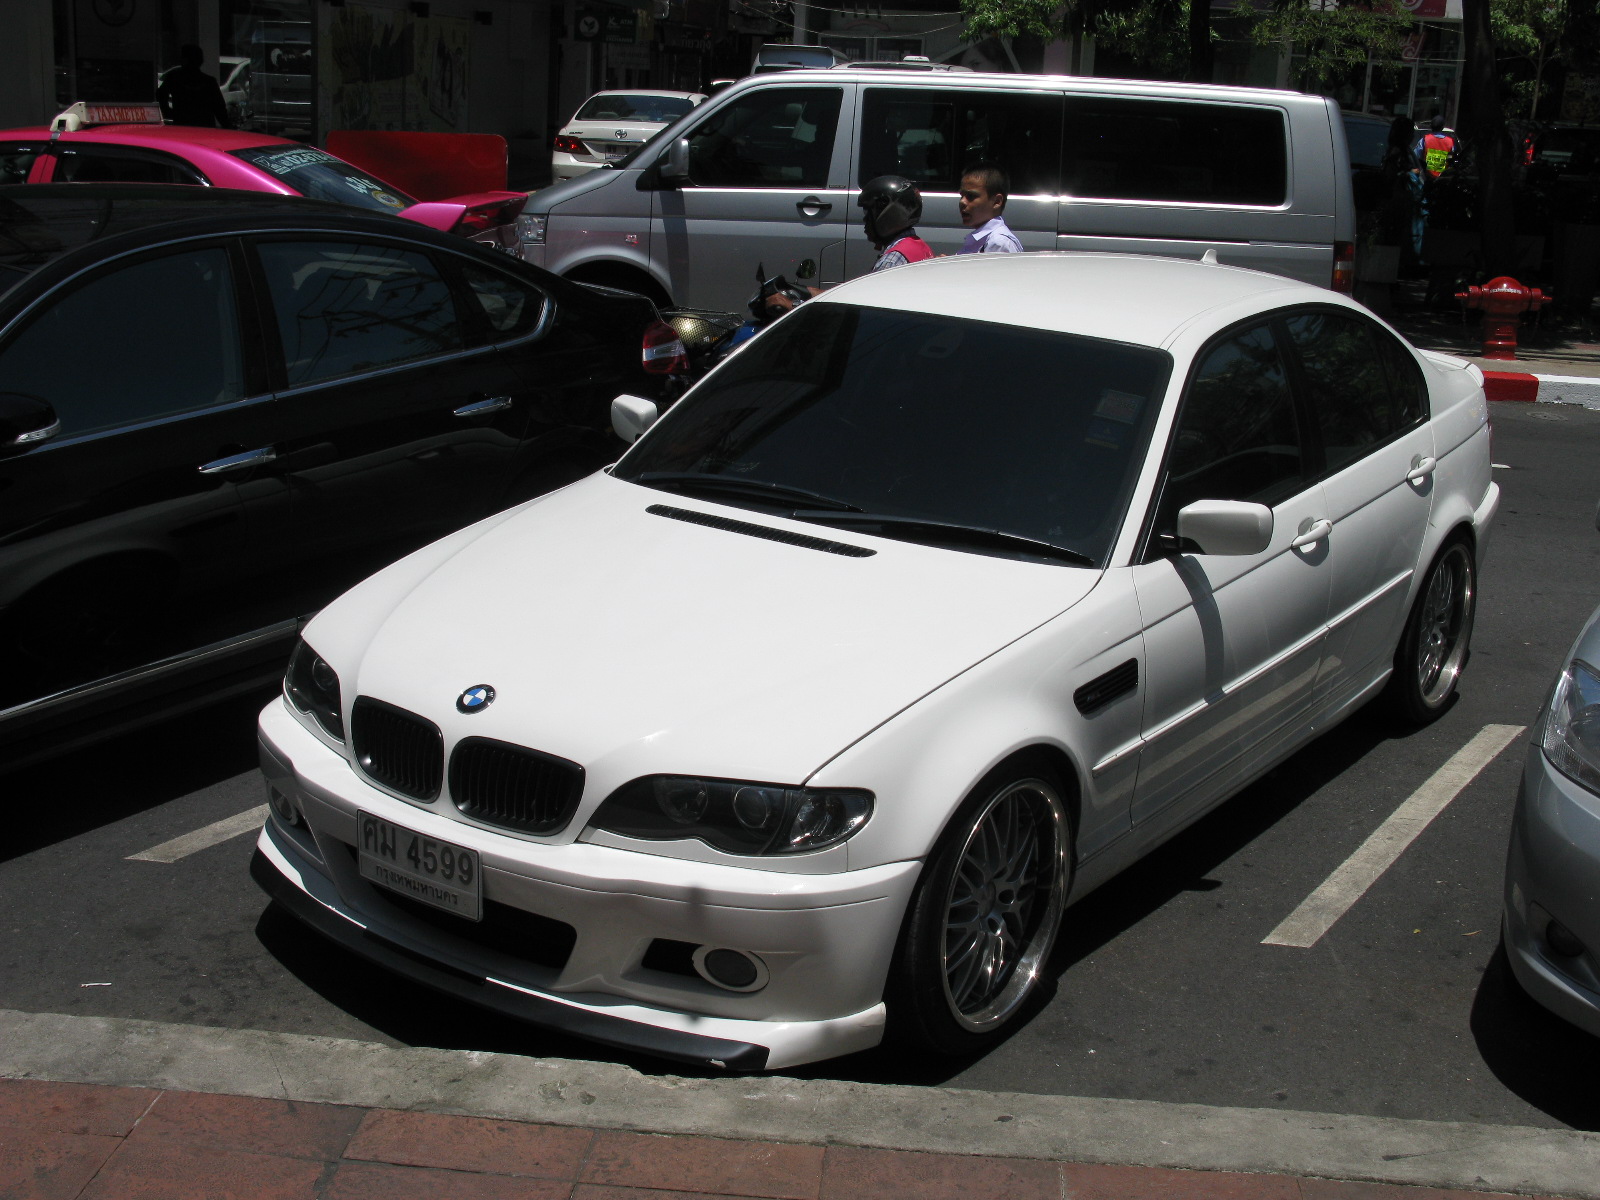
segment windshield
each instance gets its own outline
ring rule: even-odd
[[[590,98],[575,115],[574,120],[627,121],[659,123],[669,122],[690,111],[695,106],[689,99],[669,96],[608,94],[603,93]]]
[[[684,472],[713,476],[724,482],[703,488],[705,498],[864,527],[864,518],[844,509],[910,520],[881,526],[884,536],[936,541],[938,532],[915,521],[995,531],[1065,549],[1103,565],[1126,508],[1171,365],[1162,351],[1066,334],[953,318],[818,302],[803,306],[744,348],[675,407],[614,469],[616,477],[682,492],[691,490]],[[783,496],[783,491],[826,498],[827,504]]]
[[[414,204],[414,199],[325,151],[310,146],[274,144],[230,151],[233,155],[285,182],[305,197],[373,210],[393,213]]]

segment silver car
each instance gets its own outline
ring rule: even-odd
[[[575,178],[617,160],[640,147],[649,138],[705,100],[705,94],[652,90],[648,91],[603,91],[590,97],[556,136],[552,156],[552,177],[557,181]]]
[[[1590,1033],[1600,1036],[1600,612],[1598,608],[1581,631],[1534,729],[1516,805],[1506,872],[1505,943],[1516,979],[1540,1004]]]

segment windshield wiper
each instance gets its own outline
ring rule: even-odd
[[[893,537],[920,533],[928,536],[920,540],[1017,550],[1071,564],[1093,567],[1099,566],[1094,559],[1082,553],[1046,542],[996,529],[977,527],[931,519],[864,512],[858,509],[844,513],[828,510],[795,511],[787,515],[796,519],[854,526],[877,526],[884,530],[884,536]]]
[[[803,503],[815,509],[832,513],[858,513],[863,510],[854,505],[803,489],[757,480],[693,472],[646,471],[634,477],[632,481],[646,486],[673,491],[718,493],[771,501],[779,505]]]

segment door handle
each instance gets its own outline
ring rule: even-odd
[[[1314,520],[1307,519],[1302,525],[1300,532],[1290,543],[1291,547],[1297,549],[1306,547],[1326,539],[1331,532],[1333,527],[1332,522],[1326,519],[1318,519]]]
[[[1434,457],[1417,455],[1413,457],[1411,467],[1406,476],[1407,481],[1414,484],[1419,483],[1431,476],[1437,466],[1437,461]]]
[[[197,468],[201,474],[212,475],[268,463],[276,460],[278,456],[274,447],[269,446],[217,459]]]
[[[808,196],[797,202],[797,209],[804,217],[815,218],[824,215],[832,210],[832,204],[814,196]]]
[[[453,410],[453,416],[467,418],[478,416],[503,410],[511,407],[513,403],[513,398],[509,396],[497,396],[487,398],[461,406]]]

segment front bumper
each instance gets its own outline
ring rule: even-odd
[[[883,981],[920,863],[909,862],[834,874],[788,874],[689,862],[600,845],[540,843],[497,833],[397,799],[365,782],[340,755],[304,728],[279,698],[263,711],[260,724],[261,765],[269,787],[294,802],[305,824],[290,827],[271,817],[260,838],[252,873],[271,897],[337,943],[402,975],[507,1014],[616,1046],[729,1069],[756,1070],[790,1066],[871,1048],[883,1038]],[[420,920],[387,892],[359,876],[353,850],[358,809],[426,835],[473,847],[482,855],[484,900],[507,912],[563,923],[576,934],[563,962],[485,944],[454,917]],[[745,994],[720,988],[700,977],[645,966],[646,955],[659,942],[732,947],[758,956],[769,974],[765,987]]]
[[[1590,1033],[1600,1037],[1600,798],[1551,767],[1537,741],[1530,746],[1515,809],[1505,882],[1505,945],[1517,982],[1541,1005]],[[1568,928],[1586,946],[1586,953],[1572,958],[1552,952],[1544,933],[1552,918]]]

